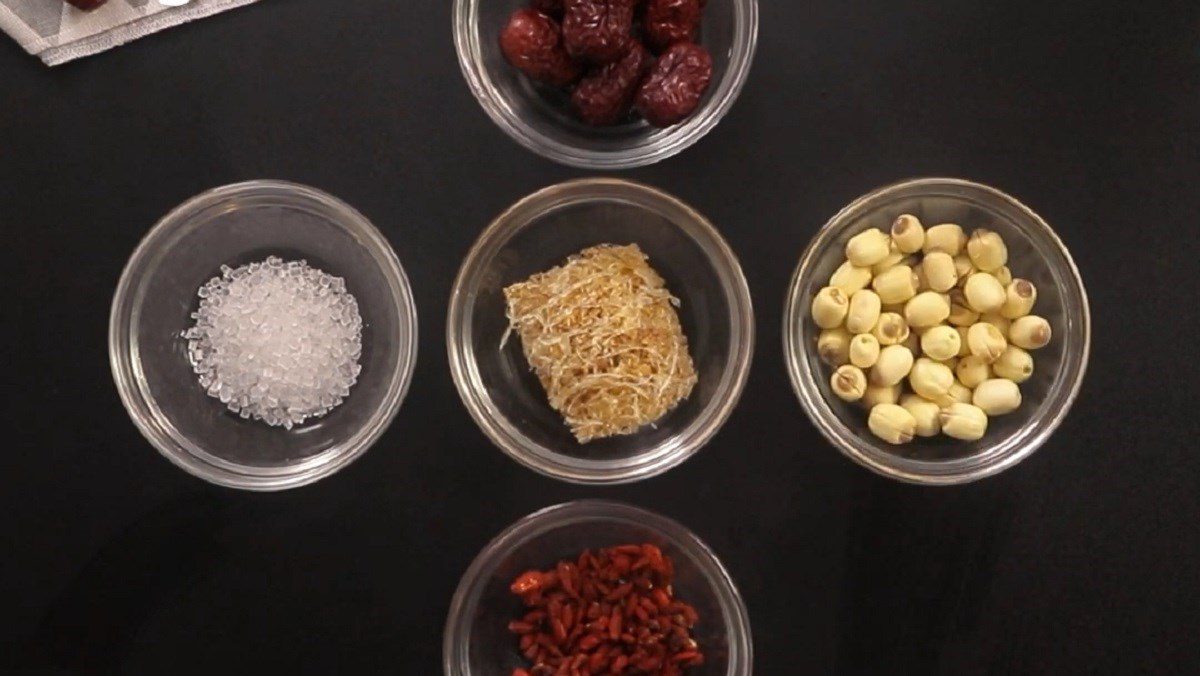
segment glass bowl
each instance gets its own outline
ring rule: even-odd
[[[114,378],[124,405],[140,431],[166,458],[190,473],[216,484],[251,490],[279,490],[303,485],[332,474],[358,457],[381,435],[400,407],[410,381],[416,354],[416,313],[408,280],[393,249],[369,221],[348,205],[318,190],[280,181],[255,181],[222,187],[194,197],[165,216],[140,243],[125,268],[116,291],[110,316],[109,353]],[[192,371],[181,332],[193,324],[190,314],[198,308],[197,290],[226,264],[234,267],[265,259],[272,254],[287,260],[306,259],[310,265],[344,278],[363,315],[361,374],[345,400],[328,414],[287,430],[240,418],[206,393]]]
[[[679,200],[653,188],[619,179],[584,179],[551,186],[525,198],[496,218],[481,235],[464,261],[452,291],[448,315],[447,342],[452,376],[468,411],[492,441],[515,460],[543,474],[578,483],[624,483],[665,472],[697,451],[717,432],[735,406],[748,375],[753,347],[753,312],[748,288],[737,259],[719,233],[704,217]],[[544,389],[529,368],[516,337],[500,348],[507,324],[502,288],[563,263],[567,257],[587,247],[602,243],[639,245],[682,305],[677,309],[699,379],[690,397],[656,423],[633,434],[578,444],[560,415],[549,406]]]
[[[752,673],[752,641],[748,615],[740,594],[716,555],[689,530],[672,520],[649,511],[621,503],[589,500],[558,505],[533,513],[510,526],[483,549],[464,574],[451,603],[443,641],[444,673],[448,676],[510,674],[515,667],[525,666],[516,638],[507,629],[508,622],[520,615],[523,605],[508,589],[514,577],[529,569],[546,570],[560,560],[577,557],[581,551],[625,544],[654,543],[673,559],[676,573],[673,586],[680,599],[694,606],[700,617],[693,634],[705,654],[704,665],[688,670],[689,676],[747,676]]]
[[[575,167],[612,170],[642,166],[661,161],[689,147],[714,128],[731,107],[746,80],[755,50],[758,22],[757,0],[707,0],[700,41],[713,56],[713,77],[708,91],[693,115],[681,123],[665,129],[655,128],[641,120],[611,127],[595,128],[577,120],[570,109],[568,96],[559,90],[535,85],[507,62],[499,48],[499,34],[513,11],[529,4],[521,0],[454,0],[454,39],[461,68],[472,93],[495,123],[521,145],[549,159]]]
[[[834,216],[820,231],[804,253],[793,276],[784,311],[784,351],[789,377],[804,409],[821,433],[847,457],[883,475],[908,482],[927,484],[958,484],[995,474],[1018,463],[1045,443],[1067,414],[1078,393],[1087,366],[1090,348],[1090,312],[1081,276],[1067,250],[1050,226],[1024,204],[996,189],[968,181],[943,178],[921,178],[894,184],[860,197]],[[893,220],[903,213],[915,214],[926,226],[953,221],[968,231],[984,226],[1002,235],[1010,251],[1009,266],[1014,276],[1031,280],[1039,291],[1034,313],[1050,321],[1054,338],[1048,346],[1033,352],[1036,373],[1020,387],[1023,401],[1017,412],[990,418],[986,436],[975,443],[943,437],[917,438],[911,443],[895,447],[875,437],[867,428],[867,411],[834,397],[828,384],[832,371],[817,356],[816,343],[819,331],[809,316],[810,301],[844,259],[844,246],[850,237],[871,226],[888,231]]]

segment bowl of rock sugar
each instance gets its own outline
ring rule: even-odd
[[[366,451],[383,433],[399,409],[410,382],[416,356],[416,312],[409,283],[396,254],[379,231],[364,216],[336,198],[312,188],[280,181],[254,181],[217,188],[192,198],[165,216],[138,245],[122,275],[112,305],[109,338],[110,363],[121,399],[138,429],[165,457],[184,470],[213,483],[248,490],[280,490],[308,484],[336,472]]]

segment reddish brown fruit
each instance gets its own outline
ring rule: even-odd
[[[563,42],[569,54],[578,59],[597,65],[604,65],[618,60],[626,53],[632,40],[632,32],[634,0],[565,0],[562,33]]]
[[[699,0],[649,0],[645,12],[643,27],[647,38],[653,47],[661,50],[677,42],[691,42],[696,39],[701,21],[702,7]]]
[[[512,14],[500,37],[500,44],[502,51],[509,62],[534,80],[557,86],[565,86],[577,79],[581,72],[580,68],[571,58],[563,46],[559,24],[551,17],[531,9],[520,9]]]
[[[625,118],[630,109],[635,94],[652,61],[650,54],[640,43],[634,42],[626,55],[618,61],[592,71],[581,80],[572,95],[572,103],[580,118],[588,124],[599,126],[613,125]]]
[[[638,110],[650,124],[661,127],[673,125],[685,119],[696,110],[712,79],[712,58],[704,48],[693,43],[676,43],[666,50],[643,82],[636,96],[635,103]]]
[[[85,11],[94,9],[106,3],[108,0],[66,0],[72,5],[80,9]]]

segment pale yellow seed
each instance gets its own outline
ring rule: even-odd
[[[832,374],[830,383],[832,389],[836,396],[845,401],[852,402],[860,400],[865,394],[867,387],[867,378],[862,370],[852,365],[847,364],[841,366]]]
[[[903,388],[899,385],[891,386],[869,386],[860,402],[865,408],[870,409],[879,404],[894,404],[898,402]]]
[[[981,409],[971,404],[956,402],[943,409],[940,415],[942,433],[948,436],[962,440],[971,441],[981,439],[986,433],[988,421],[986,413]]]
[[[1002,266],[992,273],[1002,285],[1006,287],[1014,281],[1010,268],[1007,266]]]
[[[997,359],[1008,346],[1008,342],[1003,333],[994,325],[984,322],[979,322],[971,327],[968,332],[968,344],[972,355],[981,358],[989,364]]]
[[[913,257],[896,250],[894,242],[893,242],[888,256],[871,267],[873,275],[878,275],[895,266],[901,264],[912,265],[914,261]]]
[[[972,403],[981,409],[989,416],[1005,415],[1014,411],[1020,406],[1022,399],[1020,391],[1016,383],[1008,379],[998,378],[987,380],[979,384],[973,392]]]
[[[1015,319],[1029,314],[1032,310],[1037,299],[1037,291],[1035,286],[1027,280],[1021,279],[1015,279],[1006,287],[1006,300],[1000,310],[1002,316],[1009,319]]]
[[[898,250],[907,254],[914,253],[921,250],[925,237],[924,229],[919,219],[915,215],[905,214],[898,217],[891,226],[891,237]]]
[[[871,283],[872,275],[870,268],[862,268],[852,265],[849,261],[845,261],[833,274],[828,284],[839,288],[849,297],[859,290],[865,288]]]
[[[964,295],[971,309],[982,314],[998,311],[1003,306],[1005,298],[1005,291],[995,277],[985,272],[978,272],[970,275],[963,289]]]
[[[1024,382],[1030,378],[1034,371],[1034,364],[1032,356],[1025,350],[1012,344],[1005,351],[992,365],[992,370],[996,376],[1007,379],[1019,384]]]
[[[944,361],[954,358],[958,353],[961,347],[961,340],[958,332],[951,326],[939,325],[929,329],[921,335],[921,350],[923,354],[937,361]]]
[[[882,346],[886,346],[902,343],[910,336],[910,329],[903,317],[894,313],[882,313],[878,322],[871,332]]]
[[[962,228],[956,224],[948,223],[934,226],[926,230],[922,249],[926,254],[937,251],[941,251],[956,257],[963,249],[968,240]]]
[[[911,442],[916,432],[916,421],[913,415],[901,406],[886,403],[876,405],[871,409],[868,420],[868,428],[879,438],[891,444],[901,444]]]
[[[845,250],[847,260],[857,267],[864,267],[868,268],[883,260],[888,255],[891,241],[890,237],[877,228],[871,228],[856,235],[849,240]]]
[[[861,289],[851,296],[846,321],[846,327],[851,333],[858,334],[869,332],[877,323],[881,312],[881,300],[876,293],[868,289]]]
[[[916,423],[915,432],[917,436],[926,437],[933,437],[940,433],[940,407],[935,403],[927,400],[915,394],[907,394],[901,397],[900,405],[912,415]]]
[[[970,355],[968,339],[969,326],[956,326],[955,329],[959,333],[961,346],[957,357],[965,357]]]
[[[978,271],[974,266],[969,257],[965,254],[961,254],[953,258],[955,264],[957,277],[958,278],[957,285],[960,289],[965,286],[966,282],[970,275]]]
[[[1009,339],[1012,344],[1027,350],[1038,349],[1048,344],[1052,338],[1052,330],[1046,319],[1036,315],[1028,315],[1012,321],[1009,331]]]
[[[1006,245],[999,234],[987,229],[981,228],[973,232],[967,244],[967,252],[976,268],[986,272],[993,272],[1006,265],[1008,258],[1008,253]]]
[[[822,331],[817,342],[817,349],[819,358],[830,366],[837,367],[849,362],[849,347],[851,339],[851,335],[843,326]]]
[[[820,290],[813,299],[811,310],[811,315],[817,326],[823,329],[830,329],[841,325],[847,315],[849,307],[849,298],[840,288],[833,286],[829,286]]]
[[[947,396],[942,403],[948,405],[955,402],[964,403],[971,403],[973,394],[971,390],[961,383],[957,381],[952,384]]]
[[[967,388],[974,388],[991,377],[991,369],[988,362],[980,357],[972,355],[960,359],[955,370],[958,381]]]
[[[862,369],[870,368],[877,362],[881,351],[881,347],[877,338],[869,332],[855,336],[851,341],[849,351],[850,363]]]
[[[996,327],[1002,334],[1006,336],[1009,330],[1012,321],[1003,317],[997,312],[984,314],[979,316],[979,322],[986,323]]]
[[[898,265],[887,270],[872,280],[872,287],[879,296],[883,304],[893,304],[905,302],[913,297],[917,291],[917,286],[912,269],[905,265]]]
[[[870,383],[876,386],[888,386],[898,384],[908,375],[912,368],[914,360],[912,352],[906,347],[902,345],[892,345],[883,348],[875,365],[871,368]]]
[[[909,375],[909,383],[915,393],[938,404],[946,397],[955,380],[954,373],[945,365],[924,357],[916,360]]]
[[[957,272],[953,258],[945,252],[936,251],[925,255],[921,265],[922,271],[930,289],[940,292],[946,292],[954,288],[958,281]]]
[[[905,319],[910,326],[917,327],[928,327],[936,325],[946,320],[950,312],[950,305],[946,298],[935,292],[927,291],[919,294],[909,300],[905,307]]]
[[[976,323],[979,319],[980,315],[970,308],[961,289],[956,288],[949,293],[950,299],[950,314],[948,318],[949,323],[955,326],[968,327]]]

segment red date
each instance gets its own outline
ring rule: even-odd
[[[595,69],[581,80],[572,95],[572,102],[580,118],[586,123],[597,126],[615,125],[628,113],[639,84],[652,63],[652,57],[643,45],[635,41],[625,56],[618,61]]]
[[[701,20],[702,8],[700,0],[649,0],[645,12],[643,27],[648,40],[656,49],[664,49],[677,42],[693,42],[696,38]]]
[[[620,59],[627,51],[632,38],[634,0],[564,0],[564,16],[562,25],[563,41],[569,54],[578,59],[597,65],[604,65]]]
[[[557,86],[566,86],[578,78],[582,70],[572,59],[564,47],[559,24],[550,17],[532,9],[519,9],[511,16],[500,37],[501,50],[510,63],[535,80]]]
[[[661,127],[673,125],[688,117],[698,106],[711,81],[713,68],[711,55],[701,46],[683,42],[672,45],[664,52],[637,92],[635,104],[638,110],[650,124]]]

